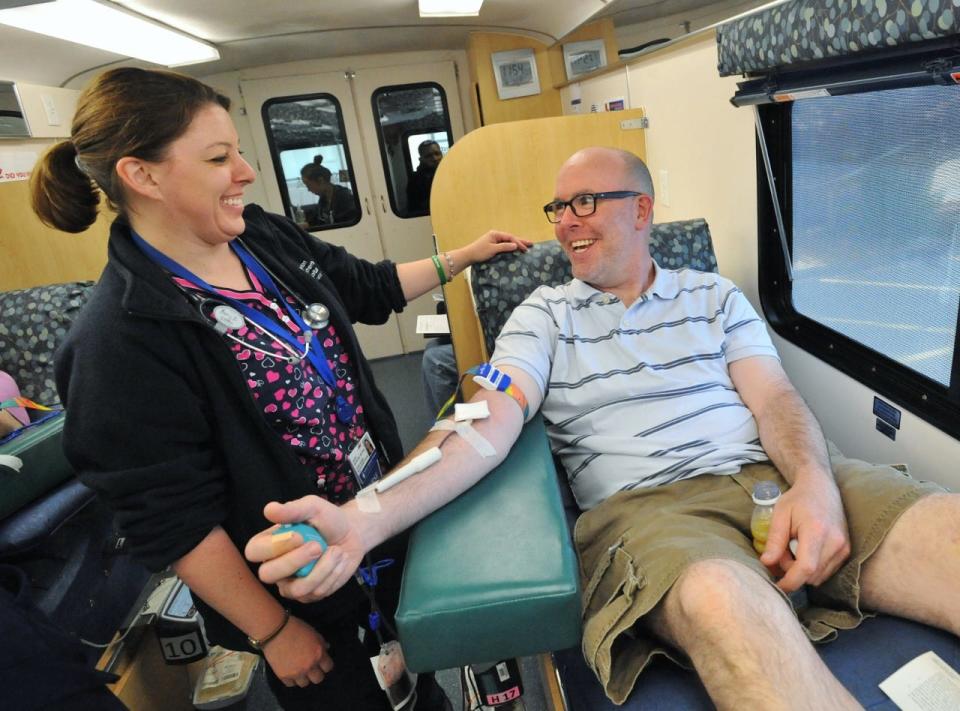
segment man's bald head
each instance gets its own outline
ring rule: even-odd
[[[590,147],[574,153],[562,166],[561,171],[581,165],[596,165],[602,162],[608,162],[612,169],[620,169],[625,182],[621,189],[634,190],[654,198],[654,189],[651,175],[646,165],[641,159],[631,152],[613,147]]]

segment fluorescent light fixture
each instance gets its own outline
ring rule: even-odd
[[[419,17],[445,17],[468,16],[478,16],[483,0],[419,0]]]
[[[102,4],[93,0],[58,0],[0,10],[0,23],[29,31],[170,67],[212,61],[220,58],[218,50],[211,45],[115,6]]]

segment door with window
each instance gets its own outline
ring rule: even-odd
[[[463,121],[454,62],[450,61],[247,81],[241,83],[269,208],[295,220],[320,239],[343,246],[354,255],[374,262],[387,258],[399,263],[430,257],[434,250],[429,213],[429,194],[435,169],[454,140],[463,136]],[[435,302],[428,294],[410,303],[402,314],[379,327],[358,326],[357,331],[366,355],[371,358],[422,350],[425,341],[415,333],[417,315],[435,313]]]
[[[375,195],[374,208],[381,226],[382,241],[386,257],[399,263],[426,258],[434,253],[433,233],[429,215],[429,198],[434,172],[451,145],[463,136],[464,130],[455,63],[445,61],[401,66],[356,72],[353,82],[360,124],[370,163],[371,187]],[[435,313],[435,303],[429,294],[410,303],[399,319],[401,338],[407,352],[424,348],[423,338],[415,333],[416,315]],[[463,265],[454,265],[459,273]]]
[[[285,214],[322,240],[343,247],[355,256],[374,262],[385,259],[378,220],[374,213],[363,144],[349,85],[341,71],[310,75],[246,81],[241,84],[269,209],[274,212]],[[400,354],[403,350],[397,317],[380,326],[355,325],[361,346],[368,359]]]

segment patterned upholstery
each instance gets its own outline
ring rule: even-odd
[[[718,69],[721,76],[760,71],[801,62],[845,55],[953,35],[960,33],[960,3],[954,0],[792,0],[786,3],[723,25],[717,30],[718,52]]]
[[[570,264],[557,241],[536,243],[526,254],[506,253],[472,267],[471,284],[488,355],[493,353],[494,342],[515,307],[540,285],[558,285],[572,279]],[[652,254],[660,266],[672,269],[688,267],[702,271],[717,272],[717,264],[707,223],[702,218],[654,225],[651,234],[650,246]]]
[[[0,293],[0,369],[12,376],[19,386],[22,394],[41,404],[48,405],[60,404],[53,377],[53,353],[63,339],[76,315],[85,303],[94,282],[69,282]]]

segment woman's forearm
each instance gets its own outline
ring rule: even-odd
[[[197,546],[172,565],[176,573],[194,593],[246,634],[255,639],[260,639],[275,630],[283,622],[284,614],[282,606],[253,574],[239,551],[222,528],[216,527]]]
[[[441,285],[440,275],[433,257],[397,265],[398,275],[405,298],[409,301],[418,297],[436,288]],[[472,263],[469,259],[469,253],[466,247],[437,254],[437,262],[444,275],[444,283],[449,281]]]

